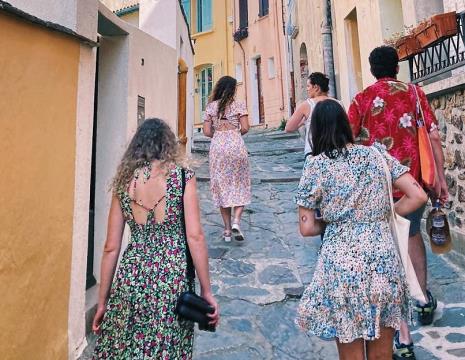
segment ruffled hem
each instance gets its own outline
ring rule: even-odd
[[[413,305],[410,299],[404,304],[380,301],[378,304],[362,304],[359,299],[352,299],[343,303],[333,304],[329,307],[323,307],[309,306],[306,302],[311,299],[302,298],[301,304],[299,308],[299,314],[295,320],[296,325],[304,332],[309,335],[313,334],[324,340],[334,340],[337,338],[340,343],[350,343],[357,339],[374,340],[380,338],[380,331],[382,327],[388,327],[399,330],[401,321],[405,320],[410,324],[414,323]]]

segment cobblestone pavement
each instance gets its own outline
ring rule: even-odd
[[[245,137],[250,154],[252,172],[253,194],[252,204],[246,208],[241,226],[246,237],[246,244],[239,247],[233,243],[227,244],[222,241],[222,221],[218,210],[213,207],[208,186],[208,140],[200,136],[196,138],[194,154],[196,162],[203,224],[208,242],[213,290],[220,304],[221,323],[216,333],[196,332],[194,360],[299,359],[337,359],[337,351],[334,343],[322,341],[315,337],[308,337],[296,328],[294,320],[298,300],[306,284],[310,282],[320,244],[319,237],[303,239],[298,232],[296,210],[292,200],[303,165],[303,143],[299,137],[275,131],[263,130],[252,132]],[[442,256],[435,256],[429,250],[428,255],[431,292],[438,298],[438,308],[433,326],[415,327],[413,332],[418,360],[449,359],[465,358],[465,277],[462,269],[455,267]],[[85,353],[90,354],[91,344]]]

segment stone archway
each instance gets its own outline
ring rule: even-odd
[[[302,43],[300,49],[300,92],[301,100],[306,99],[307,97],[306,87],[308,76],[309,76],[308,61],[307,49],[305,43]]]
[[[182,151],[186,152],[186,145],[188,140],[187,136],[186,127],[186,106],[187,84],[187,78],[188,68],[184,60],[180,59],[178,61],[178,116],[177,129],[178,141],[181,147]]]

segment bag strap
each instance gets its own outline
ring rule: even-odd
[[[390,204],[391,216],[395,219],[397,215],[395,211],[393,197],[392,179],[389,168],[386,161],[384,157],[378,149],[374,146],[372,148],[374,149],[377,155],[376,156],[380,159],[383,166],[386,182],[387,180],[388,190],[388,195],[390,200]]]
[[[419,98],[417,90],[417,87],[414,85],[410,84],[410,87],[412,87],[414,91],[416,100],[416,108],[415,117],[417,128],[421,126],[425,126],[423,109],[422,108]],[[420,114],[420,119],[418,118],[418,114]]]
[[[186,256],[186,260],[187,264],[186,269],[186,276],[188,280],[195,280],[195,269],[190,251],[187,239],[187,235],[185,222],[184,209],[184,196],[186,184],[186,177],[185,170],[183,167],[181,170],[182,184],[181,213],[181,219],[184,235],[185,240]],[[190,287],[193,285],[189,285]]]

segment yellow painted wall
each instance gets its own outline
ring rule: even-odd
[[[199,72],[205,65],[209,64],[213,65],[213,86],[220,77],[226,75],[234,76],[233,57],[232,23],[228,22],[228,17],[232,15],[232,7],[231,0],[212,1],[212,16],[213,22],[211,31],[196,33],[196,14],[197,0],[191,0],[191,31],[192,37],[195,41],[194,49],[195,49],[194,61],[195,71],[195,89],[199,84],[197,80]],[[200,113],[200,88],[195,94],[195,113],[194,124],[201,124]]]
[[[0,135],[0,162],[1,166],[0,191],[0,346],[2,359],[67,359],[68,306],[69,298],[71,250],[72,240],[76,121],[76,103],[79,55],[79,43],[71,38],[0,13],[0,27],[2,31],[0,38]]]

